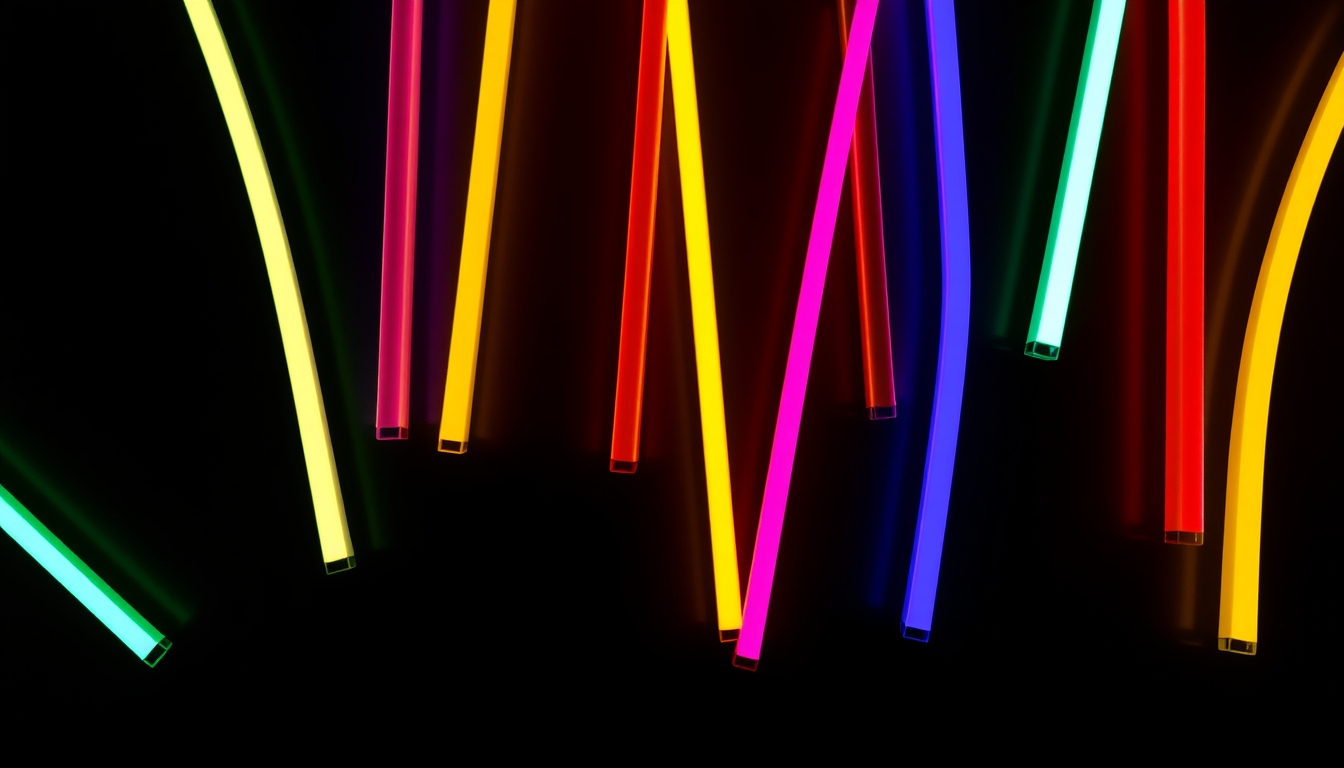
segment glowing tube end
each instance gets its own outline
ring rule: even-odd
[[[1204,534],[1200,532],[1176,531],[1165,531],[1164,536],[1164,542],[1170,544],[1200,546],[1203,544]]]
[[[637,467],[637,461],[624,461],[613,459],[610,462],[610,471],[614,473],[620,473],[631,474],[635,472]]]
[[[1256,655],[1257,643],[1253,641],[1246,641],[1233,638],[1218,638],[1218,650],[1247,655]]]
[[[440,440],[438,450],[440,452],[455,454],[464,454],[467,450],[467,441]]]
[[[173,644],[166,638],[159,642],[142,660],[150,667],[154,667],[163,657]]]
[[[733,666],[742,669],[753,672],[757,671],[759,660],[744,657],[734,654],[732,662]]]
[[[896,418],[897,414],[897,409],[895,405],[889,406],[869,407],[869,416],[870,420],[883,420]]]
[[[1024,354],[1030,357],[1046,360],[1058,360],[1059,347],[1036,341],[1028,341],[1024,350]]]
[[[930,631],[925,629],[920,629],[908,626],[903,623],[901,625],[901,632],[903,637],[917,641],[927,643],[929,639]]]
[[[408,429],[404,427],[381,427],[377,429],[377,440],[405,440],[408,436]]]
[[[329,575],[349,570],[354,568],[356,563],[354,555],[340,560],[325,563],[326,574]]]
[[[734,642],[738,639],[740,631],[739,629],[721,629],[719,632],[720,643]]]

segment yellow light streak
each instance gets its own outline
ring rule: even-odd
[[[439,436],[439,451],[462,454],[467,448],[496,187],[516,5],[516,0],[491,0],[489,8],[462,248]]]
[[[214,9],[209,0],[183,0],[215,86],[240,165],[258,231],[277,313],[297,415],[323,558],[329,574],[354,567],[353,549],[348,531],[318,376],[294,265],[271,177],[242,86]]]
[[[1344,56],[1340,57],[1315,113],[1291,173],[1276,216],[1254,294],[1238,376],[1229,455],[1218,644],[1221,650],[1250,654],[1256,653],[1257,637],[1260,542],[1266,436],[1273,374],[1283,318],[1295,265],[1319,188],[1344,124]]]
[[[724,641],[734,639],[741,626],[741,599],[734,527],[715,302],[697,101],[687,0],[669,0],[667,7],[667,35],[687,249],[693,325],[710,523],[711,545],[720,636]]]

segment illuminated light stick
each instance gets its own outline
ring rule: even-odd
[[[1203,497],[1204,450],[1204,206],[1205,116],[1205,0],[1169,0],[1168,185],[1168,258],[1167,269],[1165,507],[1164,539],[1167,543],[1202,545],[1204,530]]]
[[[827,268],[833,241],[848,152],[869,52],[875,16],[880,0],[857,0],[827,144],[792,333],[743,614],[743,622],[733,662],[737,666],[754,671],[758,665],[778,553]]]
[[[461,257],[439,435],[439,452],[465,453],[467,446],[489,251],[516,6],[516,0],[491,0],[489,7]]]
[[[172,645],[167,639],[124,600],[24,507],[9,491],[0,485],[0,527],[141,659],[151,667],[155,666]]]
[[[632,473],[637,469],[646,353],[649,299],[665,76],[667,7],[666,0],[645,0],[641,39],[626,258],[610,468],[611,472]]]
[[[216,15],[209,0],[184,0],[223,110],[243,176],[258,231],[281,330],[282,341],[294,399],[323,558],[329,574],[351,569],[355,564],[317,372],[293,261],[269,171],[243,90]]]
[[[927,642],[932,625],[953,474],[964,385],[970,317],[970,235],[957,38],[953,0],[925,0],[933,93],[942,249],[942,292],[939,352],[928,449],[901,624],[903,637]]]
[[[1318,191],[1344,124],[1344,56],[1340,58],[1315,113],[1292,170],[1274,222],[1254,294],[1238,374],[1229,453],[1223,550],[1218,649],[1246,654],[1256,653],[1260,546],[1265,450],[1272,381],[1281,328],[1296,261]]]
[[[1063,169],[1054,206],[1043,265],[1024,352],[1028,356],[1049,360],[1057,359],[1074,276],[1123,17],[1126,0],[1094,0],[1078,88],[1073,109],[1063,163]]]
[[[880,184],[880,178],[872,62],[869,56],[858,106],[849,167],[853,208],[865,385],[865,398],[870,420],[896,418],[897,411],[890,331]],[[842,48],[847,44],[851,0],[838,0]]]
[[[393,0],[390,49],[382,275],[376,418],[377,439],[406,439],[408,435],[413,281],[417,179],[423,0]]]
[[[737,639],[741,625],[741,598],[734,523],[707,208],[690,25],[687,0],[667,0],[667,36],[686,237],[693,330],[706,477],[711,546],[719,632],[721,641]]]

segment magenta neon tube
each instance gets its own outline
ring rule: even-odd
[[[793,328],[743,614],[743,620],[733,664],[753,671],[758,664],[772,587],[824,285],[858,105],[879,0],[857,0],[833,115]]]
[[[391,28],[383,249],[376,419],[377,439],[405,439],[408,433],[412,298],[417,177],[423,0],[393,0]]]

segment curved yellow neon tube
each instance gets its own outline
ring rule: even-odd
[[[462,247],[439,435],[439,451],[464,454],[467,448],[494,205],[516,6],[516,0],[491,0],[489,7]]]
[[[329,574],[352,568],[355,564],[315,362],[295,270],[271,177],[242,87],[216,15],[209,0],[184,0],[219,99],[241,168],[260,239],[279,322],[288,371],[293,392],[323,558]]]
[[[725,641],[735,639],[741,626],[741,599],[735,537],[716,314],[696,88],[687,0],[669,0],[667,7],[667,38],[686,237],[692,314],[710,523],[711,546],[720,638]]]
[[[1256,653],[1260,540],[1266,436],[1272,381],[1279,339],[1292,277],[1306,227],[1322,180],[1344,124],[1344,59],[1341,55],[1315,113],[1291,173],[1270,236],[1253,299],[1238,376],[1229,455],[1218,646],[1222,650],[1248,654]]]

